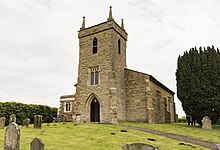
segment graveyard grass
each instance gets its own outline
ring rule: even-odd
[[[123,122],[125,123],[120,123],[120,125],[127,126],[132,126],[136,127],[145,128],[153,130],[161,131],[174,134],[186,136],[191,138],[216,143],[220,143],[220,125],[213,125],[213,130],[207,131],[202,129],[198,124],[195,126],[188,126],[187,123],[182,123],[164,124],[149,124],[137,122]]]
[[[180,141],[170,139],[163,137],[150,134],[134,130],[126,129],[129,132],[121,132],[119,131],[126,128],[119,126],[96,124],[86,124],[88,123],[77,125],[77,126],[72,123],[52,123],[48,124],[43,124],[41,129],[34,129],[32,124],[27,128],[23,128],[20,126],[21,135],[20,146],[20,150],[29,150],[31,141],[36,137],[39,137],[45,144],[45,150],[74,150],[72,149],[79,150],[121,150],[124,144],[137,143],[146,143],[158,147],[162,150],[177,150],[175,149],[181,150],[200,149],[206,149],[195,145],[193,145],[197,148],[192,148],[188,146],[179,145]],[[4,137],[5,129],[0,129],[0,142],[2,145],[3,150]],[[172,125],[168,124],[163,125],[168,127],[165,128],[171,128],[170,130],[176,131],[179,126]],[[141,125],[142,126],[149,124],[131,123],[137,126]],[[152,141],[146,140],[149,138],[156,139],[156,141]],[[194,128],[188,128],[193,132]],[[151,125],[153,126],[157,126],[157,128],[161,128],[157,125]],[[206,131],[206,137],[209,132],[210,131]],[[220,130],[218,127],[218,134]],[[129,123],[122,124],[128,125]],[[114,133],[115,135],[110,134]],[[198,130],[197,128],[194,129]]]

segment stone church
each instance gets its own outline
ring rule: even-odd
[[[111,7],[110,6],[109,16],[105,22],[89,27],[85,27],[85,17],[83,17],[83,23],[78,33],[79,43],[79,55],[78,78],[75,95],[65,95],[60,97],[60,107],[57,114],[66,121],[91,122],[95,122],[116,124],[117,122],[128,121],[134,121],[150,123],[170,123],[175,121],[176,112],[175,114],[174,92],[160,82],[151,75],[126,68],[126,44],[128,35],[125,30],[123,20],[120,27],[114,20]]]

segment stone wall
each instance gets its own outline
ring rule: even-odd
[[[159,123],[170,122],[174,122],[174,112],[175,114],[174,107],[174,93],[158,81],[154,78],[155,77],[150,76],[150,93],[148,97],[148,101],[153,104],[152,111],[152,112],[149,116],[149,123]],[[158,91],[160,94],[160,104],[159,108],[161,109],[158,109],[156,99],[156,95]]]
[[[147,122],[147,105],[146,88],[146,84],[145,80],[147,77],[147,76],[138,72],[132,70],[126,69],[125,70],[125,77],[126,85],[125,83],[126,95],[126,106],[125,104],[126,110],[126,121],[136,121]]]
[[[174,93],[153,77],[153,76],[143,73],[128,69],[125,69],[125,78],[126,82],[125,86],[126,92],[126,120],[129,121],[138,121],[152,123],[157,123],[174,122],[174,117],[175,111],[173,97]]]

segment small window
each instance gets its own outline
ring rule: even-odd
[[[167,104],[167,111],[170,112],[171,104],[171,99],[172,98],[168,97]]]
[[[93,54],[97,53],[97,44],[98,46],[97,38],[94,38],[93,41]]]
[[[118,53],[121,54],[121,43],[119,38],[118,43]]]
[[[164,110],[167,111],[167,100],[164,96]]]
[[[160,106],[161,100],[160,101],[161,97],[161,92],[160,91],[156,91],[156,104],[157,102],[156,106],[157,104],[157,109],[160,110]]]
[[[71,111],[71,103],[70,102],[66,102],[65,112],[66,111],[67,112]]]
[[[98,85],[99,83],[99,68],[97,67],[95,68],[91,68],[90,71],[90,80],[91,82],[90,81],[91,85]]]

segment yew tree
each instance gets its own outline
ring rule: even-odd
[[[197,48],[192,48],[188,51],[184,52],[183,55],[178,57],[177,68],[176,72],[177,88],[177,95],[178,99],[182,102],[182,106],[185,113],[189,115],[194,117],[197,121],[197,122],[201,124],[201,121],[204,116],[208,116],[211,118],[213,125],[220,117],[220,54],[219,49],[212,46],[213,47],[202,48],[200,47],[198,51]]]

